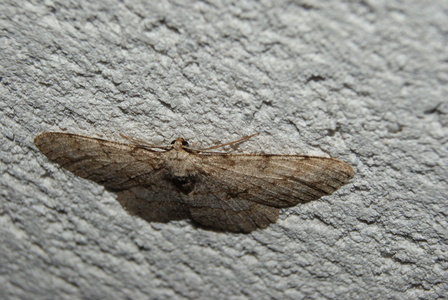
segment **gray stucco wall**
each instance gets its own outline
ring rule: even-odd
[[[448,103],[448,2],[444,1],[134,1],[5,1],[1,3],[0,158],[0,298],[160,299],[165,298],[214,299],[365,299],[372,298],[413,299],[435,299],[448,293],[447,253]],[[36,134],[49,130],[64,131],[117,140],[120,133],[162,144],[180,135],[199,145],[214,145],[260,131],[261,135],[229,151],[329,155],[349,162],[357,172],[353,181],[335,194],[307,204],[284,210],[278,223],[250,234],[217,233],[194,227],[190,222],[149,223],[128,214],[115,200],[114,194],[91,182],[76,177],[48,161],[31,142]]]

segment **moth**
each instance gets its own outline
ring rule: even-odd
[[[295,155],[218,153],[211,150],[228,145],[238,143],[253,136],[246,137],[236,141],[204,149],[191,149],[185,139],[179,137],[169,146],[157,147],[129,137],[133,143],[121,143],[69,133],[45,132],[35,137],[34,141],[39,150],[52,161],[78,176],[95,182],[116,193],[118,202],[132,214],[151,222],[166,222],[173,220],[190,219],[203,226],[223,231],[248,233],[257,229],[262,229],[277,221],[280,209],[315,200],[332,193],[345,184],[353,177],[354,171],[348,164],[338,159],[314,156]]]

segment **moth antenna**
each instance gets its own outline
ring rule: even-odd
[[[205,151],[209,150],[223,147],[229,145],[241,142],[246,140],[257,135],[259,135],[259,133],[255,133],[255,134],[250,135],[242,138],[238,140],[223,144],[207,148],[201,149],[198,151]]]
[[[149,146],[153,146],[151,145],[147,142],[143,140],[138,139],[130,137],[120,133],[119,135],[124,138],[140,144],[144,144]]]
[[[136,143],[137,146],[144,146],[144,148],[153,148],[167,150],[172,147],[165,147],[157,146],[150,144],[147,142],[143,140],[138,139],[130,137],[120,133],[119,135],[124,138],[130,140],[135,143]]]

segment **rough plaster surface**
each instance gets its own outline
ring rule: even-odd
[[[337,299],[434,299],[448,295],[447,197],[448,83],[448,1],[441,1],[212,1],[10,1],[1,1],[0,166],[0,299],[28,298],[143,299],[150,298],[229,299]],[[46,160],[31,142],[36,134],[52,129],[118,140],[121,133],[163,144],[181,135],[202,146],[226,142],[257,131],[262,135],[228,151],[319,154],[335,156],[350,163],[356,169],[355,179],[336,194],[308,204],[284,210],[278,223],[249,235],[221,233],[196,228],[187,221],[151,224],[127,214],[108,192],[96,184],[77,178]]]

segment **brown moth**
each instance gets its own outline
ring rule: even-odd
[[[117,193],[119,202],[131,213],[148,221],[165,222],[172,220],[191,219],[204,226],[226,231],[247,233],[260,228],[264,228],[277,221],[279,209],[318,199],[323,196],[331,194],[353,177],[354,171],[347,163],[333,158],[297,155],[253,154],[233,154],[212,152],[208,150],[243,141],[251,136],[226,144],[199,150],[190,149],[186,140],[178,138],[168,147],[156,147],[134,139],[132,144],[121,143],[74,134],[53,132],[44,132],[34,139],[36,146],[51,160],[78,176],[96,182]]]

